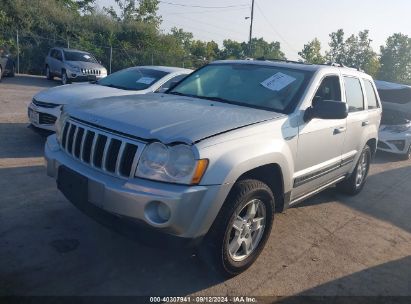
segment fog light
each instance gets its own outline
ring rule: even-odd
[[[165,204],[161,202],[157,201],[153,201],[148,204],[147,205],[145,209],[145,217],[151,222],[155,224],[161,224],[165,223],[170,219],[171,215],[171,211],[169,207]]]

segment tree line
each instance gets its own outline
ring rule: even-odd
[[[18,30],[21,61],[21,71],[38,74],[44,71],[44,58],[50,47],[62,46],[86,50],[92,53],[107,66],[111,57],[113,71],[133,65],[148,64],[182,66],[196,68],[216,59],[241,59],[248,58],[287,59],[278,41],[268,42],[262,38],[253,38],[251,42],[240,42],[229,39],[224,40],[221,47],[214,41],[205,41],[194,39],[193,34],[181,28],[172,28],[168,34],[160,30],[162,19],[158,12],[159,0],[115,0],[116,7],[105,7],[97,10],[95,0],[2,0],[0,11],[0,45],[8,45],[15,54],[16,50],[16,35]],[[344,31],[341,29],[330,34],[329,50],[322,53],[321,44],[317,38],[305,44],[299,55],[304,62],[318,64],[334,62],[361,69],[379,79],[396,82],[411,84],[411,38],[401,33],[396,33],[389,37],[384,46],[380,47],[379,54],[372,49],[368,29],[346,38]]]

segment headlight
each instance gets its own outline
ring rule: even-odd
[[[66,112],[62,111],[60,117],[56,120],[55,125],[56,135],[58,142],[61,142],[62,133],[64,128],[64,126],[68,117],[68,115]]]
[[[79,67],[74,65],[70,65],[68,64],[69,69],[74,72],[80,72],[80,68]]]
[[[208,165],[208,160],[196,160],[193,151],[189,146],[180,144],[181,145],[171,146],[169,147],[163,144],[157,142],[151,144],[146,147],[141,156],[135,176],[149,179],[167,182],[185,184],[198,184],[200,181]]]

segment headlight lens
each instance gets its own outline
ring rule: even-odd
[[[80,68],[77,66],[69,64],[68,66],[70,70],[76,72],[80,72]]]
[[[181,144],[169,147],[163,144],[156,142],[147,146],[143,152],[138,165],[136,173],[136,176],[149,179],[167,182],[186,184],[198,184],[207,166],[203,166],[205,161],[208,165],[208,160],[196,160],[193,151],[189,146]]]

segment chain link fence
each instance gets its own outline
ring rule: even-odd
[[[193,58],[189,55],[183,55],[177,56],[173,53],[154,49],[137,49],[126,44],[110,45],[103,45],[100,43],[93,43],[88,40],[79,38],[72,38],[63,39],[60,37],[45,37],[37,35],[29,35],[20,33],[16,30],[12,32],[6,32],[0,33],[0,46],[4,46],[9,49],[14,59],[17,73],[24,73],[38,75],[44,74],[44,61],[50,49],[54,47],[64,47],[78,49],[92,53],[107,69],[109,73],[132,66],[143,65],[162,65],[191,68],[195,65],[198,66],[206,63],[204,59],[200,58]]]

